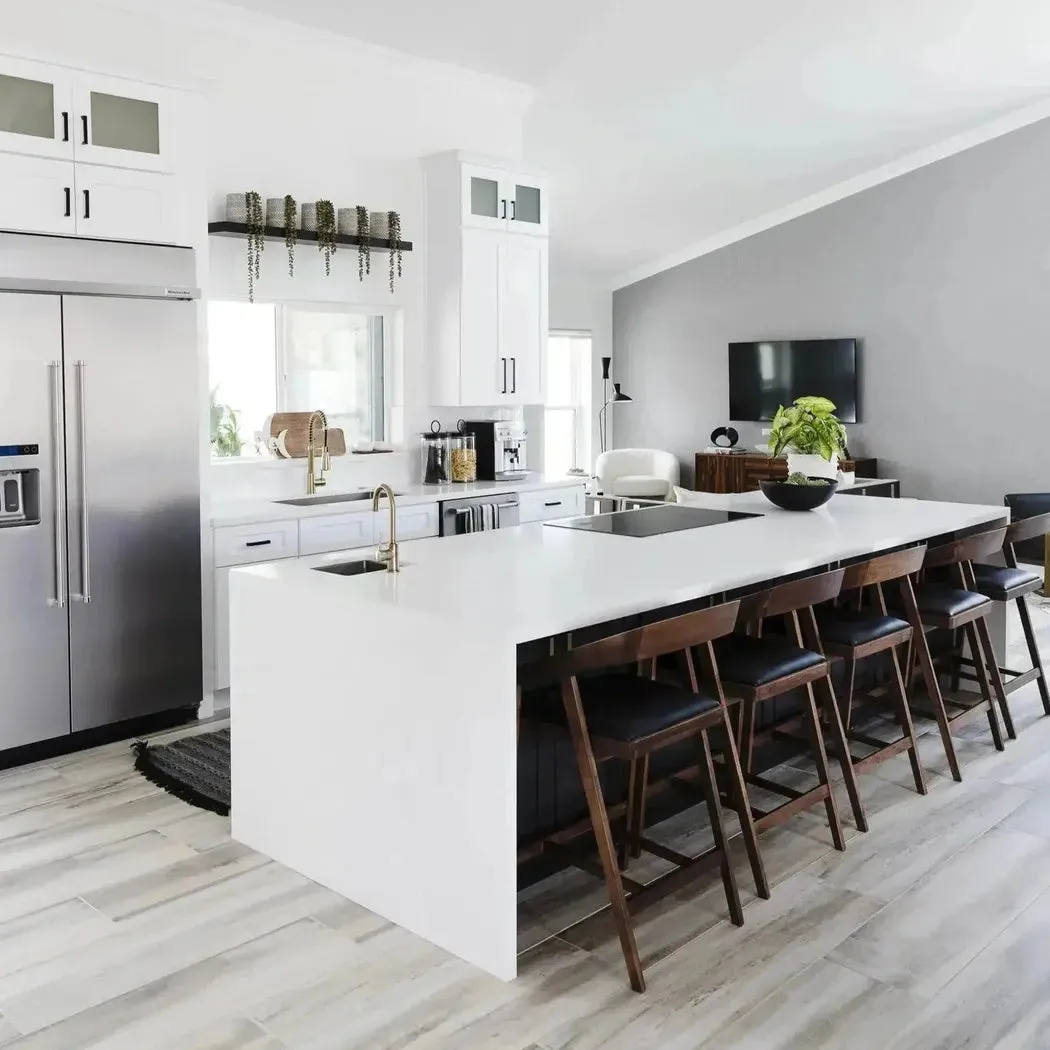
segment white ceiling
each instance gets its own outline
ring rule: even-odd
[[[440,0],[401,0],[295,0],[240,0],[243,6],[403,51],[527,82],[538,90],[526,123],[526,160],[549,171],[554,181],[552,226],[555,256],[610,276],[652,267],[653,262],[908,154],[1050,96],[1050,0],[705,0]]]

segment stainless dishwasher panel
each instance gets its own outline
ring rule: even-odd
[[[519,498],[517,492],[508,492],[443,501],[440,504],[440,536],[457,535],[456,522],[458,512],[481,506],[490,505],[495,506],[496,528],[516,527],[520,522],[520,513]]]

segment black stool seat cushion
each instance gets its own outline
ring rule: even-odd
[[[973,563],[973,569],[976,581],[976,589],[982,594],[996,601],[1004,602],[1039,589],[1044,581],[1040,575],[1024,569]]]
[[[825,607],[818,610],[818,624],[821,637],[824,642],[851,647],[858,647],[908,629],[910,624],[894,616],[884,616],[872,610],[860,610],[837,607]]]
[[[824,658],[818,653],[797,647],[781,637],[767,635],[760,638],[734,634],[718,640],[714,643],[718,668],[722,678],[726,681],[757,687],[824,663]]]
[[[634,741],[662,731],[718,708],[718,701],[677,686],[628,673],[613,673],[579,679],[582,703],[589,732],[592,736],[627,742]],[[521,711],[525,718],[564,726],[566,722],[560,684],[524,691]]]
[[[923,583],[914,586],[916,601],[920,614],[924,613],[950,617],[960,615],[988,603],[989,599],[982,594],[952,587],[948,585],[936,583]]]

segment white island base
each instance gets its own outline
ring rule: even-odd
[[[649,538],[598,535],[539,524],[481,534],[417,541],[403,548],[402,572],[346,577],[314,571],[315,566],[362,557],[361,551],[237,569],[231,575],[232,837],[504,980],[516,977],[517,862],[515,669],[518,643],[777,579],[781,576],[1006,520],[1004,508],[904,500],[837,497],[818,512],[798,514],[775,510],[758,494],[705,497],[706,506],[764,513],[762,517]]]

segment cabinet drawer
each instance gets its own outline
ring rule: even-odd
[[[253,563],[298,556],[299,529],[296,521],[262,523],[244,526],[221,527],[214,530],[214,563],[216,567]]]
[[[410,506],[396,509],[397,535],[398,541],[435,536],[439,535],[439,515],[437,503]],[[389,511],[382,510],[375,515],[375,538],[377,543],[386,543],[389,539]]]
[[[301,557],[372,545],[374,541],[373,516],[369,510],[355,513],[319,516],[301,520],[299,524],[299,551]]]
[[[520,493],[520,523],[526,523],[580,515],[584,513],[584,490],[581,485],[563,488]]]

